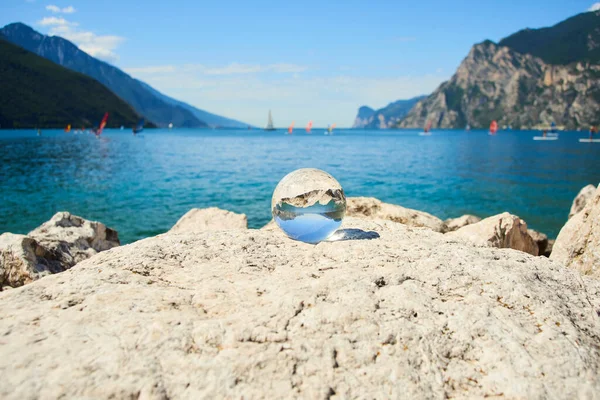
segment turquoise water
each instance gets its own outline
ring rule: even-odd
[[[578,137],[588,137],[584,132],[562,133],[558,141],[532,141],[535,132],[500,132],[494,137],[482,131],[436,131],[429,137],[418,136],[418,131],[389,131],[337,130],[334,136],[323,135],[323,130],[314,130],[312,136],[300,131],[284,136],[283,131],[271,132],[239,130],[148,130],[140,137],[134,137],[129,131],[107,130],[99,140],[88,134],[73,135],[58,131],[44,131],[40,138],[32,131],[0,131],[0,232],[26,233],[48,219],[57,211],[66,210],[86,218],[101,221],[118,230],[122,242],[126,243],[166,231],[190,208],[215,206],[247,214],[250,227],[260,227],[271,219],[270,203],[273,190],[281,178],[296,168],[311,167],[326,170],[341,183],[347,196],[373,196],[385,201],[429,212],[441,218],[456,217],[468,212],[484,217],[508,211],[524,218],[531,227],[555,236],[566,220],[573,197],[585,184],[600,182],[600,144],[578,143]]]

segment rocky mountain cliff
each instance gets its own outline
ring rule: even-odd
[[[75,45],[69,41],[57,36],[46,36],[21,23],[12,23],[0,29],[0,34],[7,40],[55,63],[93,78],[100,82],[128,103],[140,114],[160,126],[165,126],[172,122],[175,126],[184,127],[202,127],[218,125],[224,127],[246,127],[246,124],[205,112],[189,105],[170,98],[157,91],[146,84],[134,78],[117,68],[93,57],[82,51]]]
[[[354,123],[353,128],[359,128],[382,129],[393,127],[397,125],[398,121],[402,119],[412,108],[418,101],[423,99],[427,96],[420,96],[405,100],[399,100],[389,104],[385,107],[378,110],[374,110],[366,105],[359,108],[357,116]]]
[[[375,114],[375,110],[370,107],[366,106],[361,106],[358,110],[357,117],[356,115],[355,121],[352,127],[355,128],[364,128],[371,121],[374,114]]]
[[[578,15],[553,27],[535,31],[527,30],[516,34],[496,44],[488,41],[475,45],[461,64],[452,78],[438,87],[430,96],[415,105],[398,126],[408,128],[423,127],[429,119],[436,128],[463,128],[468,124],[474,128],[487,128],[492,120],[497,120],[500,125],[509,125],[515,128],[530,128],[536,126],[547,126],[554,121],[557,125],[572,129],[600,123],[600,67],[595,56],[600,38],[600,12],[591,12]],[[571,39],[575,51],[569,52],[563,43]],[[586,42],[587,53],[582,51],[581,40]],[[530,51],[535,54],[527,54],[519,51]],[[555,52],[550,51],[555,44]]]

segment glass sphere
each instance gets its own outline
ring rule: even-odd
[[[322,170],[307,168],[294,171],[285,176],[278,184],[273,194],[271,207],[274,220],[287,236],[293,239],[309,243],[317,243],[326,239],[334,233],[340,226],[346,210],[346,199],[341,185],[330,175]]]

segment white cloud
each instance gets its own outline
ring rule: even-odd
[[[600,2],[596,2],[598,3],[594,3],[587,11],[599,11],[600,9]]]
[[[69,6],[61,9],[61,8],[55,5],[48,5],[47,7],[46,5],[46,10],[50,11],[54,13],[60,13],[71,14],[75,12],[76,11],[74,7],[73,6]]]
[[[61,17],[46,17],[37,22],[40,25],[50,27],[48,34],[62,37],[74,43],[83,51],[94,57],[110,62],[116,62],[119,58],[115,51],[118,46],[123,42],[124,38],[113,35],[97,35],[93,32],[81,30],[77,28],[79,24],[75,22],[71,22]]]
[[[211,67],[200,64],[185,64],[179,67],[171,65],[159,66],[153,66],[126,68],[125,70],[130,73],[147,74],[158,74],[166,72],[174,72],[176,71],[189,73],[194,72],[200,73],[206,75],[234,75],[253,74],[269,72],[280,74],[297,74],[306,71],[309,67],[294,64],[284,63],[278,63],[265,65],[232,63],[225,66],[217,67]]]
[[[42,26],[66,26],[73,25],[73,26],[77,25],[76,23],[72,23],[61,17],[45,17],[37,23]]]
[[[225,75],[248,74],[269,72],[280,73],[297,73],[306,71],[308,67],[293,64],[279,63],[267,65],[249,64],[232,63],[222,67],[211,67],[197,66],[196,70],[197,70],[207,75]]]
[[[259,126],[265,125],[267,111],[272,108],[276,126],[286,126],[293,120],[298,121],[313,120],[316,126],[325,126],[330,123],[336,123],[340,126],[351,126],[359,106],[367,104],[375,108],[383,107],[393,101],[431,92],[447,77],[435,72],[414,76],[405,76],[371,77],[361,76],[357,70],[353,70],[353,75],[318,76],[293,73],[287,74],[278,74],[274,72],[279,68],[256,67],[252,68],[230,67],[225,71],[242,70],[262,71],[269,70],[269,74],[247,73],[242,75],[230,74],[206,74],[207,67],[196,65],[179,66],[169,65],[154,67],[130,68],[125,70],[143,80],[162,92],[200,108],[222,115],[232,117]],[[286,72],[294,68],[280,68]],[[219,70],[223,68],[210,68]]]

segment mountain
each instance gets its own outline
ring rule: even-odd
[[[212,123],[197,116],[204,115],[210,120],[211,116],[227,127],[241,125],[245,127],[245,124],[214,115],[169,98],[142,82],[134,78],[117,68],[94,58],[82,51],[69,41],[57,36],[46,36],[21,23],[13,23],[6,26],[0,30],[0,34],[13,43],[65,67],[84,74],[99,81],[128,103],[139,113],[160,126],[165,126],[172,122],[174,126],[183,127],[205,127]]]
[[[96,126],[105,112],[109,112],[108,127],[133,126],[139,117],[130,106],[99,82],[84,75],[67,69],[7,41],[0,37],[0,109],[0,127],[5,128],[63,128],[69,123],[75,128]]]
[[[198,109],[186,103],[179,101],[161,93],[144,82],[138,81],[139,82],[156,96],[166,102],[172,105],[181,107],[189,111],[197,118],[205,122],[212,127],[237,128],[247,128],[249,125],[243,122],[216,115],[203,110]]]
[[[359,108],[358,114],[354,123],[353,128],[383,129],[388,128],[395,127],[400,120],[408,113],[417,102],[426,97],[427,96],[419,96],[406,100],[399,100],[389,104],[385,107],[375,111],[369,107],[365,106]]]
[[[533,29],[524,29],[500,41],[498,45],[508,47],[520,53],[529,54],[542,59],[545,63],[557,65],[565,65],[576,62],[600,63],[600,29],[597,12],[587,12],[572,17],[549,28]]]
[[[372,121],[372,118],[375,113],[375,110],[367,106],[362,106],[358,109],[358,113],[355,119],[355,121],[352,127],[355,128],[363,128]]]
[[[463,128],[468,124],[474,128],[487,128],[492,120],[497,120],[500,125],[509,125],[515,128],[527,128],[547,126],[552,122],[570,129],[600,123],[600,67],[597,56],[600,27],[600,12],[590,12],[578,15],[550,28],[522,31],[504,39],[498,44],[488,41],[473,46],[469,53],[450,80],[441,84],[431,95],[416,104],[400,122],[399,127],[423,127],[429,119],[437,128]],[[563,45],[569,41],[573,41],[572,49]],[[581,44],[584,37],[586,45]]]

